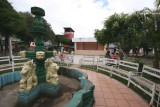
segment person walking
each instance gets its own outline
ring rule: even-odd
[[[107,53],[106,51],[105,58],[110,58],[110,51],[108,51]]]
[[[62,52],[61,50],[60,57],[61,61],[64,62],[65,54],[64,48]]]
[[[74,51],[72,49],[71,53],[71,57],[73,63],[74,55]]]
[[[118,60],[119,58],[119,53],[115,53],[115,58],[113,58]]]
[[[110,58],[113,59],[114,59],[114,55],[113,51],[110,55]]]

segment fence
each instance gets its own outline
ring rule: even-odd
[[[23,68],[22,67],[24,64],[28,59],[26,58],[22,58],[19,56],[13,56],[13,58],[8,57],[10,56],[6,56],[4,57],[0,57],[0,72],[7,71],[13,71],[14,73],[15,69],[19,68]]]
[[[69,67],[73,62],[73,61],[70,57],[66,56],[62,59],[59,58],[59,56],[54,56],[56,57],[50,58],[55,62],[53,63],[57,63],[57,65],[63,67],[61,66],[65,66]]]

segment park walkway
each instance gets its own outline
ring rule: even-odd
[[[125,85],[124,85],[120,82],[103,74],[95,72],[90,70],[82,69],[79,68],[79,65],[72,65],[71,68],[75,68],[80,70],[88,74],[88,78],[95,86],[94,95],[95,99],[95,103],[93,107],[149,107],[148,103],[143,99],[140,96]]]

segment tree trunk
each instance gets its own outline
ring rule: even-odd
[[[58,47],[58,51],[60,51],[59,48],[59,41],[57,45]]]
[[[8,41],[9,37],[10,36],[5,36],[5,55],[8,55],[9,49],[8,45],[9,43],[9,39]]]
[[[123,60],[123,54],[122,49],[120,49],[119,54],[120,60]]]
[[[0,33],[0,45],[1,49],[0,49],[2,53],[1,53],[3,56],[3,48],[2,39],[2,35]]]
[[[11,36],[9,36],[9,53],[10,61],[14,60],[13,59],[12,50],[12,45]]]
[[[155,59],[153,61],[153,67],[158,69],[159,67],[159,53],[156,45],[154,46],[155,52]]]
[[[146,59],[146,48],[143,48],[143,55]]]

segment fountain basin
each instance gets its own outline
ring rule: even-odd
[[[72,98],[69,103],[64,106],[65,107],[84,107],[86,106],[91,107],[94,101],[94,93],[93,95],[94,89],[94,85],[88,79],[88,75],[86,73],[79,71],[81,70],[66,68],[68,67],[60,67],[59,71],[58,72],[59,75],[62,75],[70,78],[74,78],[80,81],[80,85],[81,89],[75,93],[74,94]],[[56,97],[59,91],[58,91],[61,86],[61,84],[59,84],[55,86],[51,85],[47,83],[45,84],[40,84],[36,87],[32,89],[33,90],[28,93],[18,93],[18,100],[22,103],[18,103],[24,106],[23,104],[26,104],[24,105],[29,106],[31,102],[32,102],[41,96],[45,96]],[[4,82],[5,79],[5,82],[12,83],[21,79],[21,76],[19,72],[14,72],[6,74],[0,76],[0,84],[4,83]],[[5,83],[3,86],[7,84],[8,83]],[[12,77],[12,79],[8,79],[11,77]],[[9,80],[11,81],[8,81]]]

